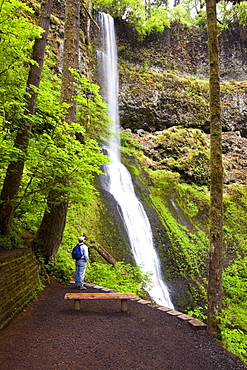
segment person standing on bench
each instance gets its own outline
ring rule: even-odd
[[[81,290],[85,290],[86,288],[84,285],[84,277],[86,269],[88,259],[89,259],[88,251],[88,247],[84,244],[85,237],[84,236],[80,236],[79,239],[79,246],[81,250],[82,255],[81,258],[76,260],[76,266],[75,279],[76,289]]]

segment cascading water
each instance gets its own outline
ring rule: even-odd
[[[151,227],[143,206],[136,197],[130,174],[124,165],[120,161],[119,123],[118,106],[118,82],[117,59],[117,54],[114,25],[113,19],[110,15],[98,12],[97,21],[101,29],[103,44],[103,50],[98,53],[98,58],[102,71],[102,89],[105,101],[108,106],[109,115],[114,124],[111,131],[115,133],[110,141],[104,149],[113,162],[109,165],[104,165],[104,171],[107,176],[104,176],[102,182],[105,189],[111,193],[120,207],[123,220],[129,239],[131,250],[134,256],[137,265],[141,266],[144,271],[151,273],[152,284],[149,284],[147,290],[151,298],[157,303],[168,307],[173,308],[168,289],[162,278],[160,262],[154,247]]]

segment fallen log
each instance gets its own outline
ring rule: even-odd
[[[117,262],[114,257],[112,257],[110,253],[105,250],[100,244],[95,241],[94,241],[89,238],[84,234],[83,236],[85,236],[86,240],[90,243],[89,248],[91,247],[97,251],[106,261],[114,266]]]

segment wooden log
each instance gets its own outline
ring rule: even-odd
[[[94,241],[91,241],[89,238],[90,246],[90,247],[94,248],[106,261],[114,266],[117,262],[114,258],[115,257],[112,257],[110,253],[105,250],[100,244]]]

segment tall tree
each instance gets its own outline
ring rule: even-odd
[[[41,38],[36,39],[34,45],[32,58],[36,63],[31,65],[28,77],[25,100],[26,98],[26,108],[24,114],[25,116],[19,122],[16,136],[14,144],[15,148],[20,150],[20,155],[18,159],[9,163],[1,193],[0,200],[0,235],[6,236],[9,234],[10,226],[13,215],[15,205],[15,201],[20,185],[24,167],[25,159],[28,147],[29,139],[32,126],[32,120],[27,117],[34,115],[37,95],[37,88],[39,87],[46,46],[53,0],[48,0],[41,4],[40,15],[38,24],[44,31]]]
[[[67,183],[69,180],[62,177],[56,179],[57,186],[50,190],[47,200],[47,208],[44,213],[42,221],[36,236],[32,243],[32,247],[36,252],[40,252],[46,261],[56,253],[61,242],[66,220],[68,205],[66,190]],[[78,69],[79,51],[80,10],[80,4],[79,0],[67,0],[65,7],[64,49],[62,62],[63,66],[62,71],[61,102],[68,104],[68,108],[66,118],[67,123],[71,124],[76,121],[76,102],[74,98],[75,94],[75,79],[70,69]]]
[[[207,10],[208,38],[209,64],[210,108],[210,131],[211,135],[210,144],[210,174],[211,178],[210,205],[210,244],[209,267],[208,292],[208,334],[215,336],[219,335],[218,321],[217,317],[220,313],[222,300],[222,278],[223,256],[223,175],[222,152],[222,131],[221,116],[220,93],[219,53],[216,8],[216,0],[207,0],[206,4]]]
[[[206,0],[207,25],[208,33],[209,72],[210,98],[210,176],[211,183],[210,196],[210,244],[209,267],[208,292],[208,334],[218,337],[220,332],[218,325],[219,321],[218,316],[220,313],[222,305],[222,280],[223,258],[223,203],[223,174],[222,151],[222,130],[221,113],[220,90],[219,46],[218,45],[218,34],[217,21],[216,0]],[[228,2],[239,3],[242,0],[230,1]]]
[[[222,300],[222,278],[223,256],[223,175],[222,152],[222,130],[221,115],[220,92],[219,60],[218,37],[216,9],[216,0],[206,0],[208,32],[209,70],[210,98],[210,129],[211,137],[210,154],[211,160],[210,165],[211,181],[210,204],[210,246],[209,269],[208,292],[208,332],[210,335],[217,336],[219,332],[218,325],[218,321],[217,317],[220,313]]]

